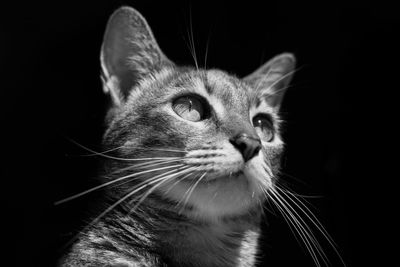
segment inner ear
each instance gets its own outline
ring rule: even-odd
[[[103,75],[104,90],[111,95],[114,104],[118,104],[125,101],[131,90],[143,79],[148,75],[153,72],[159,71],[162,67],[172,64],[162,52],[159,47],[146,21],[140,13],[134,9],[129,7],[121,7],[113,13],[108,22],[101,51],[101,63]]]
[[[273,58],[249,75],[242,79],[251,86],[255,92],[257,98],[264,100],[268,103],[268,105],[274,108],[279,108],[283,99],[285,92],[289,85],[294,73],[295,69],[295,58],[293,54],[289,53],[283,53]]]

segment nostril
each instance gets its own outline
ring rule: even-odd
[[[241,151],[241,152],[246,150],[247,149],[247,145],[245,141],[242,139],[238,139],[234,142],[234,146],[240,151]]]
[[[254,151],[254,155],[258,153],[261,149],[261,141],[258,146],[255,147]]]
[[[257,138],[251,137],[245,134],[240,134],[235,137],[230,139],[230,141],[236,149],[238,149],[241,153],[245,161],[246,162],[252,158],[260,151],[261,147],[261,142],[259,138]]]

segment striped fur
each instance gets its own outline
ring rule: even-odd
[[[176,66],[161,52],[144,18],[134,9],[123,7],[114,13],[108,25],[102,49],[102,62],[104,91],[109,94],[112,103],[107,119],[107,127],[103,140],[104,152],[104,164],[100,176],[105,184],[109,182],[104,199],[105,212],[95,219],[81,233],[69,252],[60,262],[61,266],[231,266],[254,267],[257,256],[257,243],[265,191],[274,186],[283,144],[279,134],[280,119],[278,113],[280,103],[294,67],[294,57],[289,54],[283,54],[271,60],[253,74],[243,79],[228,74],[220,70],[207,70]],[[208,113],[207,118],[196,122],[186,120],[174,113],[173,104],[176,98],[193,94],[202,99]],[[262,148],[251,160],[245,161],[240,151],[232,145],[231,137],[243,133],[261,138]],[[260,113],[269,115],[275,137],[271,140],[265,140],[253,127],[252,118]]]

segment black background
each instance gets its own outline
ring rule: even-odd
[[[2,212],[1,219],[4,224],[1,242],[7,247],[1,261],[10,266],[52,266],[63,245],[82,224],[89,197],[56,207],[53,202],[91,186],[96,162],[93,158],[78,156],[86,153],[70,141],[72,139],[89,147],[98,148],[107,100],[102,92],[99,76],[99,51],[107,20],[112,11],[122,5],[131,5],[140,11],[148,21],[161,48],[169,58],[182,65],[194,65],[188,46],[191,20],[198,61],[202,67],[208,41],[207,67],[220,68],[242,76],[250,73],[271,57],[282,52],[291,51],[297,56],[299,69],[285,98],[282,114],[286,121],[284,137],[287,144],[287,150],[283,160],[283,178],[297,193],[324,197],[306,199],[313,205],[313,209],[337,243],[340,251],[348,266],[385,266],[391,253],[389,240],[393,239],[394,232],[385,230],[391,220],[386,207],[395,201],[387,199],[396,175],[388,172],[390,154],[377,149],[383,147],[395,152],[390,126],[396,123],[395,114],[395,97],[399,43],[399,21],[396,8],[381,2],[377,4],[323,4],[276,1],[225,3],[213,1],[206,2],[108,1],[89,3],[67,1],[63,3],[54,1],[48,4],[18,2],[1,7],[1,125],[2,143],[1,172]],[[311,259],[296,241],[282,218],[268,214],[262,262],[266,266],[313,266]],[[340,266],[337,256],[325,245],[333,266]]]

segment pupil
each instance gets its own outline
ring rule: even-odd
[[[189,109],[188,107],[189,111],[189,113],[192,109],[192,100],[190,99],[188,99],[189,103]]]

